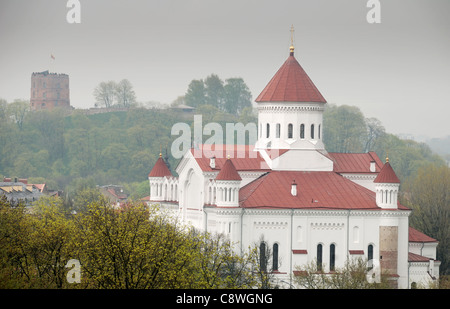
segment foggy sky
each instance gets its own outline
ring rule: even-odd
[[[289,55],[291,24],[295,27],[295,56],[327,101],[333,104],[358,106],[366,117],[379,118],[388,133],[423,135],[431,137],[442,137],[450,134],[450,0],[381,0],[381,24],[369,24],[366,20],[367,0],[278,0],[274,1],[260,0],[128,0],[81,0],[81,24],[69,24],[66,20],[66,0],[0,0],[0,97],[10,102],[18,98],[29,100],[31,73],[47,70],[70,75],[71,105],[77,108],[94,107],[93,89],[102,81],[128,79],[133,85],[139,102],[157,101],[169,104],[179,96],[184,95],[191,79],[203,79],[214,72],[223,80],[232,77],[242,77],[249,87],[255,99]]]

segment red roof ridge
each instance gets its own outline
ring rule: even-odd
[[[160,155],[153,168],[149,174],[148,177],[158,177],[173,176],[166,164],[162,158],[162,156]]]
[[[227,159],[224,164],[220,171],[216,177],[216,180],[238,180],[238,181],[242,180],[242,179],[238,173],[231,159]]]

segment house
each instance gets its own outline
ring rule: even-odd
[[[4,177],[3,182],[0,182],[0,195],[6,196],[7,200],[12,203],[16,203],[23,202],[27,206],[31,206],[32,202],[37,201],[44,193],[45,184],[28,184],[27,179],[13,179]]]

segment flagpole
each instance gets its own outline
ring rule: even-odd
[[[51,52],[50,56],[49,71],[50,74],[53,71],[55,70],[53,70],[54,68],[55,57]]]

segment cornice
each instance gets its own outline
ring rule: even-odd
[[[264,106],[258,105],[257,110],[262,113],[269,112],[295,112],[316,111],[323,111],[325,110],[325,106],[319,105],[318,104],[312,105],[293,105],[288,103],[288,104],[265,105]]]

